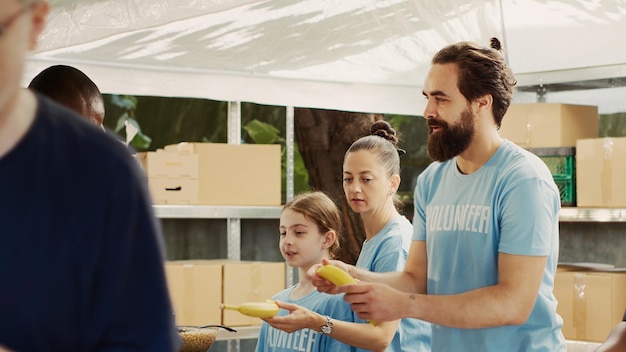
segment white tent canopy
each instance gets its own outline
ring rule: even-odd
[[[456,41],[468,40],[487,45],[492,36],[502,39],[509,63],[525,91],[516,95],[516,101],[536,101],[535,87],[545,85],[548,89],[547,100],[600,106],[601,114],[626,111],[623,88],[608,88],[623,85],[626,74],[626,47],[619,42],[626,32],[626,2],[618,0],[283,0],[50,0],[52,11],[37,51],[29,58],[23,82],[26,86],[33,76],[51,64],[70,64],[86,72],[105,93],[207,98],[216,100],[253,102],[262,104],[413,115],[421,115],[423,110],[422,85],[432,55],[443,46]],[[586,90],[582,93],[549,91],[554,83],[592,81],[604,89]]]

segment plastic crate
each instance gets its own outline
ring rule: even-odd
[[[559,190],[561,202],[561,206],[575,206],[576,202],[575,181],[570,178],[559,177],[557,176],[552,176]]]
[[[548,167],[559,190],[561,199],[561,205],[566,206],[576,206],[576,185],[575,176],[576,172],[575,163],[575,147],[553,147],[551,148],[528,148],[527,150],[540,157]]]

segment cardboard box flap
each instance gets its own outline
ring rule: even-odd
[[[577,193],[578,207],[599,207],[618,208],[626,206],[626,184],[623,180],[626,173],[626,165],[623,161],[626,157],[626,137],[607,137],[603,138],[582,139],[577,141],[576,170]]]

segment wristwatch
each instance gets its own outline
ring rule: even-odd
[[[325,335],[328,335],[332,334],[333,330],[333,323],[332,319],[328,316],[326,316],[327,322],[326,320],[326,324],[325,324],[320,327],[320,332]]]

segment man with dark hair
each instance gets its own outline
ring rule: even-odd
[[[143,174],[125,146],[107,134],[102,133],[78,114],[20,85],[28,52],[35,48],[49,11],[49,3],[43,0],[2,0],[0,10],[0,282],[0,350],[23,351],[177,351],[181,343],[175,325],[165,277],[163,241],[159,222],[155,218]]]
[[[345,298],[362,320],[385,321],[406,318],[416,318],[433,323],[432,351],[531,352],[564,352],[567,348],[562,332],[562,320],[556,312],[557,301],[553,293],[553,282],[558,260],[560,195],[549,170],[541,159],[511,142],[500,137],[498,130],[503,117],[511,102],[515,80],[502,55],[499,41],[495,37],[489,49],[467,42],[462,42],[445,47],[436,54],[424,83],[423,94],[427,101],[424,116],[429,127],[428,152],[435,161],[418,177],[414,195],[413,241],[404,271],[395,273],[373,273],[335,261],[362,283],[335,288],[328,282],[318,278],[313,282],[323,291],[346,293]]]
[[[55,65],[47,68],[34,77],[28,87],[33,90],[75,111],[97,125],[104,129],[103,122],[105,115],[103,97],[97,85],[86,75],[81,71],[73,67],[65,65]]]

